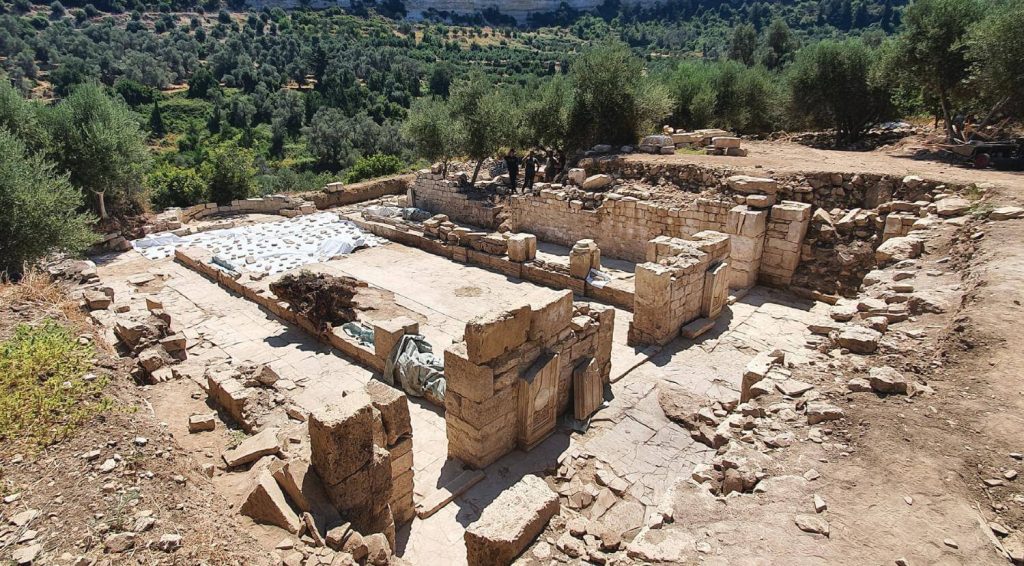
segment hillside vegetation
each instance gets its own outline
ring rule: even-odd
[[[38,186],[65,187],[80,194],[44,215],[70,227],[67,237],[51,236],[32,246],[5,242],[6,270],[56,249],[80,249],[82,212],[118,219],[146,209],[320,187],[329,180],[354,181],[416,166],[419,159],[486,158],[508,147],[550,146],[571,154],[596,143],[629,144],[665,123],[687,128],[722,127],[749,134],[806,128],[832,129],[842,145],[856,141],[873,123],[912,114],[931,114],[944,120],[952,136],[956,114],[977,113],[979,122],[1013,114],[1021,107],[1024,5],[1012,0],[920,0],[909,6],[891,0],[752,2],[678,0],[651,9],[625,8],[611,0],[589,15],[566,9],[533,17],[527,26],[515,27],[494,10],[470,17],[434,13],[426,23],[397,20],[405,11],[399,2],[320,11],[268,9],[255,12],[213,1],[148,3],[142,1],[36,5],[20,0],[1,4],[0,61],[7,78],[0,90],[0,128],[8,130],[7,153],[14,160],[39,159],[39,166],[0,169],[0,198]]]

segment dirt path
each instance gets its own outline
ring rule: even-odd
[[[900,176],[917,175],[924,178],[963,184],[988,182],[1011,191],[1007,194],[1018,196],[1024,195],[1024,172],[1014,172],[990,170],[981,171],[932,160],[917,159],[911,156],[910,147],[906,146],[900,150],[881,150],[866,152],[823,150],[783,141],[744,141],[743,147],[750,151],[746,158],[688,154],[664,155],[634,154],[627,157],[628,161],[656,163],[688,163],[734,170],[738,173],[757,175],[815,172],[868,173]]]

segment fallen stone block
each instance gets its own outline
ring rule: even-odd
[[[240,512],[257,522],[274,525],[286,530],[291,533],[296,534],[300,531],[302,524],[301,519],[289,505],[282,491],[266,466],[258,466],[255,470],[250,484],[243,497],[243,502],[240,508]]]
[[[242,441],[238,446],[223,453],[223,458],[228,467],[237,467],[257,460],[268,455],[276,455],[280,453],[280,446],[277,436],[279,429],[273,426]]]
[[[350,393],[337,402],[311,413],[308,422],[308,426],[310,437],[311,461],[318,475],[328,488],[339,483],[370,462],[373,452],[373,409],[369,395],[361,390]]]
[[[536,258],[537,246],[537,240],[535,235],[521,233],[510,236],[508,240],[507,252],[509,259],[514,262],[523,262],[530,261]]]
[[[421,519],[428,518],[450,502],[486,477],[484,472],[479,470],[465,470],[454,479],[444,486],[428,494],[417,506],[417,516]]]
[[[878,344],[882,337],[881,333],[870,328],[859,326],[849,326],[840,333],[836,339],[837,343],[843,348],[847,348],[850,352],[860,354],[872,354],[877,350]]]
[[[216,426],[216,413],[211,413],[209,414],[202,414],[190,415],[188,423],[188,429],[190,433],[194,433],[214,430]]]
[[[919,257],[923,251],[923,242],[919,238],[912,236],[906,236],[891,238],[880,245],[875,252],[875,259],[881,265]]]
[[[812,425],[824,422],[832,421],[841,419],[845,417],[845,413],[839,408],[831,404],[820,402],[807,403],[805,414],[807,418],[807,422]]]
[[[91,310],[103,310],[108,308],[112,302],[112,297],[100,291],[86,291],[83,296],[87,307]]]
[[[762,178],[743,175],[736,175],[728,177],[726,181],[730,189],[737,192],[750,195],[754,194],[775,195],[778,189],[778,182],[770,178]]]
[[[710,330],[714,327],[715,321],[709,318],[699,318],[685,325],[681,329],[681,333],[685,338],[693,340]]]
[[[549,521],[559,510],[559,498],[540,477],[529,475],[503,492],[485,508],[479,519],[467,528],[464,536],[467,550],[467,561],[470,566],[509,564],[541,533]]]
[[[893,368],[888,366],[870,368],[868,381],[872,390],[878,393],[885,394],[900,394],[904,395],[913,394],[913,383],[909,381],[899,372]]]
[[[950,217],[962,215],[971,208],[971,202],[965,199],[958,197],[947,197],[936,202],[936,213],[941,217]]]
[[[340,515],[330,500],[320,479],[316,474],[310,463],[304,460],[293,459],[286,462],[277,461],[270,466],[271,473],[278,484],[295,504],[300,511],[310,513],[314,524],[322,535],[326,535],[331,529],[342,523]]]
[[[1001,221],[1021,218],[1024,214],[1024,208],[1012,206],[1006,206],[1002,207],[999,207],[991,211],[988,217],[990,220]]]
[[[588,176],[583,182],[581,186],[582,189],[588,191],[596,191],[612,185],[614,182],[614,178],[609,175],[603,174],[597,174],[599,175]]]

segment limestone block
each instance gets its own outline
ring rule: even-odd
[[[386,448],[395,444],[402,438],[412,434],[412,428],[408,401],[406,395],[398,389],[376,380],[371,379],[366,388],[374,407],[380,412],[386,438]]]
[[[741,143],[740,138],[734,137],[718,136],[711,139],[714,148],[719,149],[739,148]]]
[[[805,203],[800,203],[792,201],[785,201],[772,207],[770,217],[772,221],[784,221],[788,222],[799,221],[807,221],[810,217],[812,205]]]
[[[701,316],[711,319],[715,318],[720,314],[728,299],[729,283],[729,262],[722,262],[705,273],[703,294],[701,304]]]
[[[957,197],[947,197],[936,202],[936,213],[942,217],[951,217],[960,215],[965,213],[971,208],[971,202],[965,199]]]
[[[919,257],[923,251],[923,241],[918,238],[911,236],[891,238],[880,245],[875,252],[875,258],[879,265],[884,265],[891,262],[895,262]]]
[[[472,468],[483,469],[510,451],[515,447],[517,432],[516,413],[512,412],[499,418],[485,428],[478,429],[452,415],[445,414],[446,431],[448,442],[448,455],[453,458],[458,458]]]
[[[875,352],[882,335],[880,332],[866,327],[856,326],[850,326],[841,332],[837,338],[837,342],[840,346],[858,354],[870,354]]]
[[[531,319],[528,335],[529,341],[543,341],[558,334],[568,326],[573,313],[573,293],[563,289],[555,299],[549,300],[534,301],[530,303]]]
[[[735,175],[727,178],[726,181],[731,190],[744,194],[756,194],[775,195],[778,189],[778,183],[775,179],[755,177],[744,175]]]
[[[573,377],[574,415],[577,420],[584,420],[590,417],[600,406],[603,401],[603,383],[598,362],[593,358],[586,358],[573,369]]]
[[[477,363],[485,363],[521,345],[526,341],[531,319],[531,311],[529,306],[524,306],[512,310],[479,316],[467,323],[464,335],[468,359]]]
[[[518,446],[524,450],[530,450],[546,438],[555,430],[557,412],[557,389],[559,378],[559,355],[546,352],[525,372],[519,382],[518,402],[519,422]]]
[[[759,352],[746,366],[742,379],[740,401],[741,403],[749,401],[752,397],[750,392],[752,387],[757,383],[764,379],[774,364],[782,363],[784,360],[784,354],[779,351]]]
[[[512,235],[508,240],[507,254],[510,260],[516,262],[523,262],[530,261],[536,258],[537,246],[537,239],[535,235],[522,233]]]
[[[247,405],[249,398],[249,390],[238,380],[233,377],[231,372],[214,372],[207,375],[209,396],[221,407],[239,424],[246,428],[247,410]]]
[[[490,398],[494,392],[494,372],[491,367],[475,364],[469,360],[465,341],[447,347],[444,354],[446,386],[447,390],[477,402],[483,401]]]
[[[580,168],[570,168],[567,174],[567,180],[570,184],[579,186],[583,184],[587,177],[585,170]]]
[[[237,467],[257,460],[268,455],[275,455],[280,453],[280,447],[277,435],[280,429],[272,427],[244,440],[235,448],[225,451],[222,456],[228,467]]]
[[[271,464],[269,469],[280,487],[297,507],[299,511],[310,513],[321,535],[325,535],[332,528],[343,523],[337,510],[331,502],[321,481],[308,461],[297,459],[293,459],[286,462],[278,460]]]
[[[544,529],[548,522],[559,510],[559,498],[540,477],[529,475],[502,493],[484,510],[479,519],[468,527],[464,535],[467,552],[467,561],[470,566],[491,566],[511,563]]]
[[[256,522],[274,525],[294,534],[298,533],[302,524],[297,514],[290,507],[282,491],[266,466],[257,466],[252,472],[248,487],[244,493],[240,509],[240,513],[251,518]]]
[[[608,187],[614,183],[614,178],[606,174],[599,174],[587,177],[581,184],[581,188],[587,191],[596,191]]]
[[[418,322],[406,316],[402,316],[391,319],[374,322],[373,326],[374,334],[374,349],[375,355],[383,359],[389,358],[398,342],[404,334],[419,334],[419,329]]]
[[[362,391],[353,391],[335,402],[311,412],[308,424],[310,439],[311,461],[318,475],[328,488],[338,484],[369,463],[373,455],[373,409],[369,395]]]

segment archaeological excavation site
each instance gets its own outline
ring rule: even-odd
[[[981,381],[950,381],[980,371],[1011,371],[1013,351],[988,356],[975,367],[957,357],[987,343],[968,307],[983,299],[1019,314],[1021,258],[988,264],[987,254],[1024,233],[1023,211],[965,171],[887,162],[877,168],[801,160],[784,163],[721,155],[590,152],[558,184],[537,182],[530,191],[508,194],[501,171],[485,167],[473,185],[471,163],[437,164],[419,172],[311,192],[169,209],[150,218],[143,237],[130,242],[114,237],[90,261],[72,260],[51,267],[52,276],[72,281],[81,307],[111,350],[109,367],[127,370],[149,433],[100,423],[94,449],[64,455],[96,497],[74,503],[94,516],[123,514],[119,528],[74,527],[61,547],[68,564],[144,563],[138,549],[159,548],[184,565],[197,547],[226,552],[223,563],[304,565],[389,564],[995,564],[1022,560],[1024,503],[1015,487],[1022,456],[966,434],[1006,426],[988,411],[997,394]],[[15,540],[58,507],[14,501],[4,510]],[[170,484],[170,500],[147,500],[145,485]],[[162,526],[172,515],[195,531],[166,532]],[[1020,314],[993,319],[1013,328]],[[1003,392],[1022,403],[1019,385]],[[52,497],[71,498],[51,483]]]

